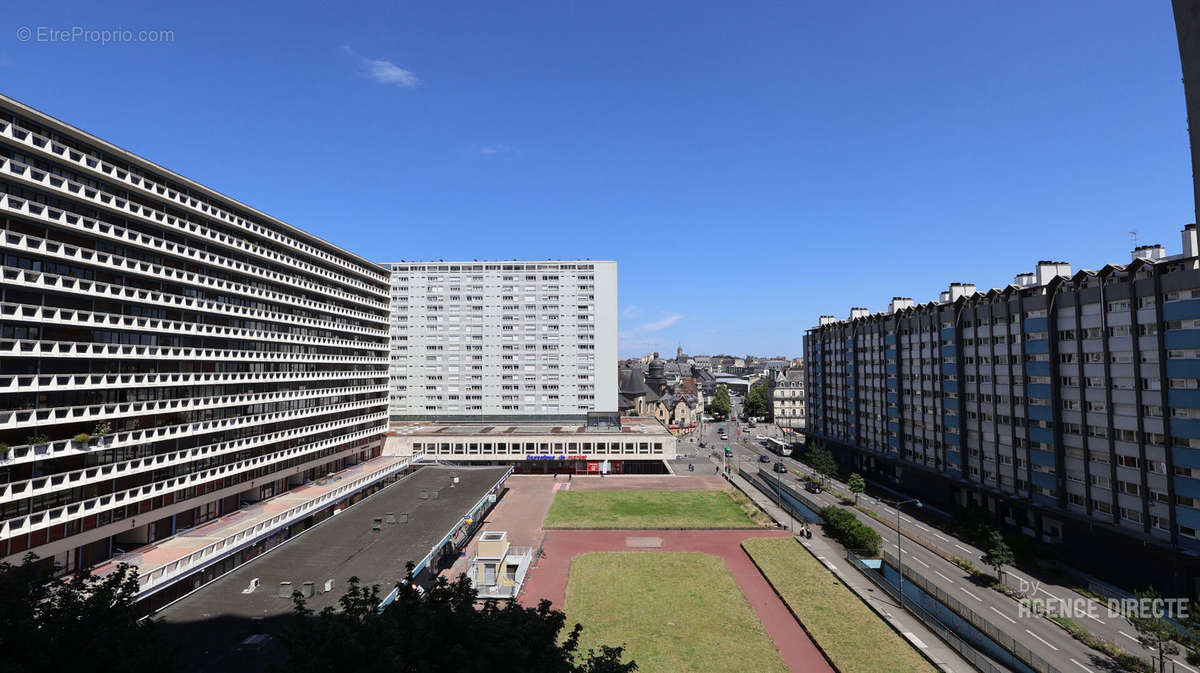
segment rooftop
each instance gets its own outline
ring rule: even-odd
[[[598,427],[589,427],[582,423],[540,423],[532,422],[528,424],[488,423],[460,423],[448,424],[429,422],[391,422],[389,435],[419,435],[424,436],[435,435],[448,437],[463,436],[492,436],[505,437],[592,434],[618,434],[615,430]],[[655,418],[645,417],[620,417],[621,425],[620,434],[669,435],[669,431]]]
[[[461,523],[464,515],[511,469],[506,467],[450,468],[427,466],[216,580],[161,611],[163,633],[176,646],[189,671],[261,670],[266,662],[254,653],[239,649],[239,643],[256,634],[278,634],[294,608],[291,598],[280,597],[280,582],[290,582],[297,591],[304,582],[314,582],[315,590],[307,605],[317,611],[334,605],[347,588],[347,578],[356,575],[364,586],[379,585],[383,595],[404,578],[406,562],[419,563]],[[407,523],[384,523],[378,531],[373,530],[373,520],[390,512],[408,515]],[[243,593],[256,578],[260,583],[252,593]],[[322,591],[328,579],[334,581],[330,592]],[[421,498],[422,491],[430,495],[438,488],[438,497]]]

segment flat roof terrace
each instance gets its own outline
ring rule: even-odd
[[[412,435],[446,437],[468,437],[491,436],[498,438],[518,436],[579,435],[610,436],[617,440],[628,434],[674,436],[657,419],[649,417],[622,417],[620,430],[600,427],[590,427],[582,423],[482,423],[472,424],[464,421],[453,423],[419,422],[391,422],[389,428],[389,434],[397,436]]]
[[[163,632],[179,650],[181,660],[194,671],[261,670],[272,646],[252,651],[239,646],[247,637],[257,634],[276,635],[285,627],[294,607],[291,597],[280,597],[280,582],[291,582],[291,589],[300,590],[305,582],[313,582],[315,592],[306,602],[315,611],[335,605],[353,575],[365,586],[378,585],[384,595],[405,576],[406,562],[419,563],[432,555],[432,564],[447,541],[462,543],[464,518],[481,504],[486,511],[490,494],[498,496],[509,467],[454,468],[427,466],[242,566],[161,610]],[[384,522],[378,531],[373,528],[375,518],[385,518],[389,511],[396,515],[397,523]],[[256,578],[259,586],[250,593],[243,593]],[[327,580],[334,580],[331,591],[323,591]]]

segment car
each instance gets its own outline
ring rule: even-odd
[[[724,450],[724,453],[727,458],[732,458],[734,455],[732,448],[727,446]]]
[[[804,489],[814,494],[821,493],[822,489],[819,483],[815,481],[809,481],[805,483]]]
[[[699,448],[706,448],[706,444],[704,441],[700,441],[699,444]]]
[[[784,473],[788,472],[787,467],[781,462],[776,462],[773,467],[773,471],[777,473]]]
[[[771,457],[767,455],[760,455],[759,458],[759,462],[766,463],[772,462],[771,461]]]

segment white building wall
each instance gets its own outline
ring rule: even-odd
[[[617,386],[615,368],[606,365],[616,360],[616,263],[611,261],[516,261],[508,262],[442,262],[389,264],[392,282],[390,412],[393,419],[433,419],[451,417],[467,420],[517,415],[554,417],[579,416],[591,411],[616,411]]]

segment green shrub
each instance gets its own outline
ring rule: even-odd
[[[26,443],[32,445],[38,445],[47,443],[50,439],[46,434],[38,432],[38,433],[33,434],[26,437]]]
[[[824,529],[832,537],[848,549],[864,553],[873,556],[878,554],[882,544],[882,538],[878,533],[858,520],[856,516],[848,511],[835,506],[827,506],[821,510],[820,514],[825,521]]]
[[[80,444],[88,444],[92,441],[92,436],[87,433],[79,433],[73,437],[73,441]]]

